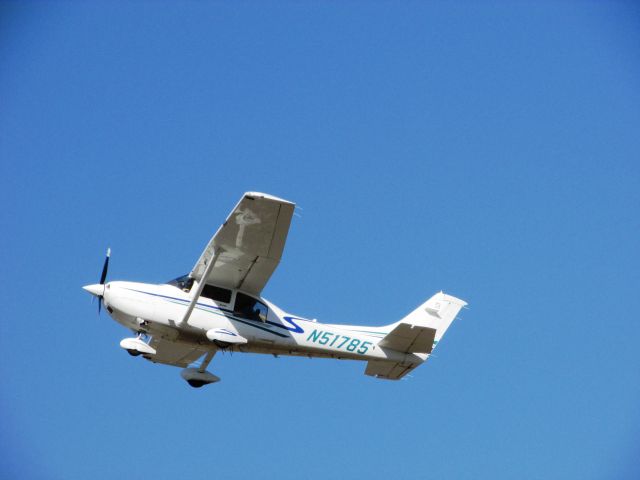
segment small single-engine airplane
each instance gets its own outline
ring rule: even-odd
[[[324,324],[287,313],[261,296],[261,292],[281,259],[295,204],[267,194],[250,192],[245,194],[210,241],[190,273],[161,285],[118,281],[106,282],[110,253],[108,249],[99,284],[82,287],[100,299],[99,310],[104,305],[111,317],[138,335],[120,341],[120,346],[134,356],[140,355],[152,362],[182,367],[182,377],[195,388],[221,380],[206,370],[217,350],[312,357],[364,360],[368,362],[364,374],[383,379],[400,379],[426,360],[466,302],[440,292],[398,322],[383,327]]]

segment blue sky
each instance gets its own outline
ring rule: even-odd
[[[574,2],[372,2],[200,3],[3,2],[0,8],[0,196],[2,202],[0,336],[0,477],[27,479],[113,478],[134,473],[148,478],[338,478],[490,478],[639,479],[640,369],[638,316],[640,177],[640,9],[631,3]],[[384,382],[363,376],[364,363],[218,354],[210,368],[223,382],[194,391],[179,378],[179,370],[130,358],[117,344],[129,333],[97,310],[81,286],[98,280],[106,246],[113,250],[110,278],[160,283],[190,270],[212,234],[244,191],[264,191],[295,201],[302,208],[291,229],[283,260],[263,294],[288,311],[322,321],[382,325],[398,320],[439,289],[468,300],[470,307],[447,333],[433,358],[402,382]]]

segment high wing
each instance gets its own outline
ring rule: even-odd
[[[280,261],[294,210],[296,204],[264,193],[249,192],[244,195],[225,221],[212,238],[189,275],[200,282],[205,273],[207,264],[214,259],[215,263],[204,282],[233,289],[240,289],[254,295],[259,295]]]

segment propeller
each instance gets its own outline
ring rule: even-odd
[[[108,270],[109,261],[111,252],[110,248],[108,248],[107,251],[104,264],[103,267],[99,284],[104,285],[106,278]]]
[[[106,277],[107,277],[109,262],[111,251],[108,247],[101,275],[99,284],[89,285],[82,287],[87,291],[99,299],[98,312],[100,315],[103,301]]]
[[[105,260],[103,266],[99,284],[103,286],[102,290],[102,294],[98,297],[99,299],[98,312],[100,315],[102,306],[104,293],[104,286],[107,275],[110,257],[111,251],[108,247],[106,254]]]

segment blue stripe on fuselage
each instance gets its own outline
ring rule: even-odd
[[[234,316],[232,311],[227,309],[197,302],[195,307],[201,307],[197,309],[210,313],[219,314],[205,309],[220,310],[223,316],[242,323],[259,329],[281,337],[286,338],[288,335],[273,331],[267,328],[251,323],[246,319],[242,319]],[[185,299],[133,289],[124,287],[128,290],[175,301],[171,303],[180,302],[179,305],[187,305],[190,301]],[[289,323],[293,324],[296,328],[290,328],[270,321],[264,322],[270,325],[289,331],[296,333],[304,333],[304,330],[290,320],[291,317],[287,317]]]

